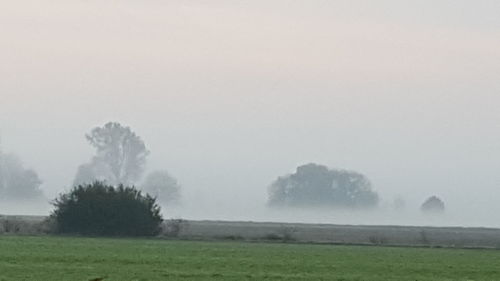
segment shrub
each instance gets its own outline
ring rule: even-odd
[[[95,182],[92,184],[80,185],[75,187],[68,193],[60,195],[54,202],[55,209],[51,216],[54,220],[56,224],[56,228],[59,233],[67,233],[87,235],[120,236],[150,236],[158,234],[161,224],[163,220],[160,214],[160,207],[156,204],[156,199],[147,194],[145,195],[133,187],[126,187],[122,185],[115,187],[106,184],[102,182]]]

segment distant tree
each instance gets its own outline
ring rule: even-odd
[[[443,201],[439,198],[436,196],[431,196],[423,203],[420,210],[426,213],[443,213],[445,210],[445,205]]]
[[[156,197],[160,203],[173,203],[178,201],[180,197],[180,186],[175,178],[173,178],[167,171],[161,170],[163,171],[156,171],[149,174],[141,186],[141,190],[151,195]]]
[[[96,154],[89,163],[81,165],[78,170],[74,182],[76,184],[89,183],[96,180],[106,181],[108,183],[114,185],[122,184],[129,185],[135,184],[140,178],[143,172],[147,157],[149,153],[142,139],[133,132],[129,127],[125,127],[118,123],[114,122],[110,122],[101,127],[96,127],[90,133],[86,135],[86,139],[96,150]]]
[[[40,199],[44,196],[40,186],[42,182],[35,171],[31,169],[25,169],[18,157],[12,154],[0,154],[0,198],[7,199]]]
[[[70,192],[60,195],[54,202],[55,209],[51,215],[56,223],[57,231],[61,233],[69,233],[87,235],[120,236],[150,236],[158,234],[160,230],[160,226],[163,220],[160,211],[160,207],[156,204],[156,199],[148,195],[144,195],[139,191],[133,187],[126,187],[122,185],[115,187],[106,184],[102,182],[95,182],[91,184],[76,186]]]
[[[322,206],[337,207],[358,208],[375,207],[378,203],[378,194],[372,190],[369,180],[363,175],[356,172],[341,170],[329,169],[325,166],[314,164],[309,164],[298,167],[296,173],[278,178],[269,188],[269,205],[274,206]]]

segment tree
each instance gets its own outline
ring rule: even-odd
[[[12,154],[0,154],[0,198],[7,199],[40,199],[44,196],[40,186],[42,182],[35,171],[31,169],[26,169],[18,157]]]
[[[356,208],[373,207],[378,204],[378,196],[376,192],[372,191],[371,185],[368,179],[363,175],[356,172],[341,170],[329,169],[325,166],[314,164],[309,164],[298,167],[296,173],[278,178],[269,188],[269,205],[274,206],[317,206],[340,207]]]
[[[445,205],[443,201],[439,198],[436,196],[431,196],[423,203],[420,210],[426,213],[443,213],[445,209]]]
[[[141,190],[156,197],[160,203],[170,203],[177,202],[180,197],[180,186],[175,178],[173,178],[167,171],[161,170],[163,171],[156,171],[149,174],[141,186]]]
[[[96,154],[89,163],[81,165],[78,170],[74,183],[76,184],[89,183],[96,180],[106,181],[108,183],[114,185],[122,184],[129,185],[136,183],[142,175],[147,157],[149,153],[142,139],[133,132],[129,127],[125,127],[118,123],[114,122],[110,122],[101,127],[96,127],[85,137],[88,141],[96,150]]]
[[[101,182],[95,182],[91,184],[76,186],[70,192],[60,195],[54,202],[55,209],[51,215],[56,223],[57,231],[61,233],[67,233],[87,235],[122,236],[150,236],[158,234],[160,230],[160,226],[163,220],[160,211],[160,207],[156,204],[156,199],[147,194],[145,195],[133,187],[127,187],[120,185],[116,188]]]

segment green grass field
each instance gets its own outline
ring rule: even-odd
[[[147,239],[128,239],[0,236],[0,280],[91,280],[103,277],[105,281],[118,280],[379,280],[383,281],[392,280],[500,280],[500,251],[488,250],[471,250],[351,246],[223,242],[196,242]]]

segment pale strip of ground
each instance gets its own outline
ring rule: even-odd
[[[258,241],[278,241],[308,243],[343,244],[411,246],[466,248],[490,248],[495,249],[500,248],[500,229],[488,228],[402,226],[377,226],[318,224],[259,222],[200,221],[174,220],[167,220],[164,224],[164,230],[159,237],[193,240],[235,240]],[[47,217],[5,216],[0,216],[0,233],[13,234],[45,234],[51,231],[44,221]]]

